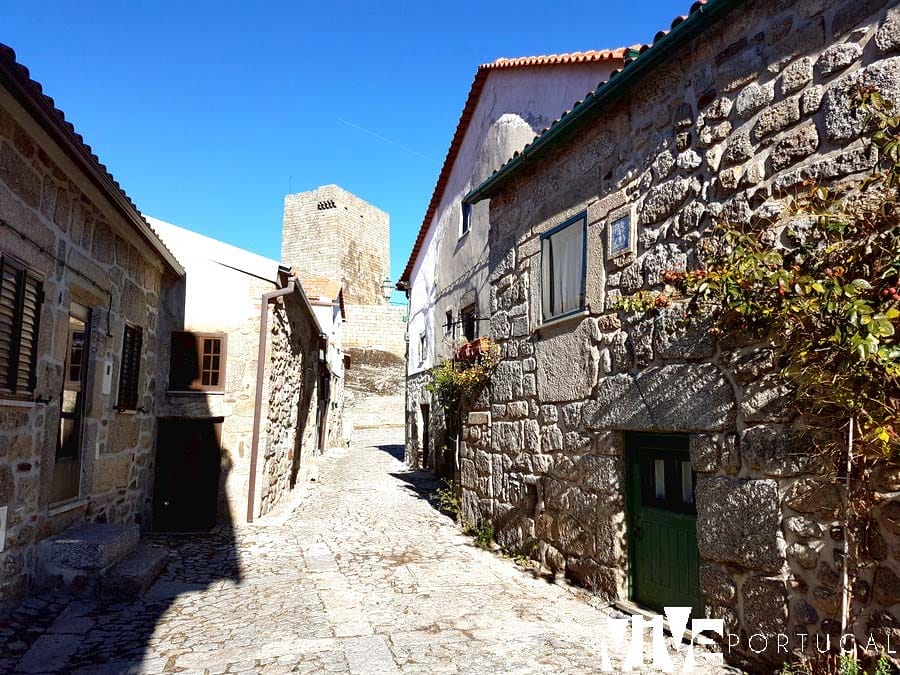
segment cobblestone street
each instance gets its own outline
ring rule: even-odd
[[[510,560],[477,548],[426,500],[427,476],[407,471],[402,464],[401,428],[358,431],[356,448],[330,451],[320,463],[319,482],[312,485],[299,506],[260,524],[205,536],[157,538],[174,551],[166,573],[141,601],[111,605],[47,596],[31,599],[0,629],[0,670],[31,673],[48,672],[110,673],[115,672],[369,672],[589,672],[599,670],[599,637],[605,630],[605,614],[560,586],[529,575]]]

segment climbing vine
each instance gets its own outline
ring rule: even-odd
[[[900,115],[875,90],[859,89],[856,99],[872,144],[878,149],[880,158],[871,175],[836,188],[813,185],[790,202],[778,223],[761,223],[746,229],[724,224],[700,245],[701,268],[686,272],[667,272],[665,277],[689,303],[695,314],[712,315],[714,332],[743,334],[754,340],[770,341],[777,345],[784,367],[781,373],[794,390],[794,400],[810,425],[817,447],[834,460],[846,452],[844,432],[834,438],[827,430],[846,430],[851,419],[857,423],[859,457],[868,462],[900,459],[900,432],[896,426],[900,408],[900,268]]]
[[[686,307],[687,322],[702,320],[711,332],[738,344],[770,344],[775,351],[813,461],[824,478],[844,484],[846,497],[843,520],[846,531],[841,619],[841,631],[852,625],[852,581],[872,559],[870,547],[879,540],[871,513],[878,500],[873,482],[880,469],[897,468],[900,454],[900,232],[900,113],[873,88],[859,87],[854,94],[854,105],[863,123],[864,135],[876,160],[869,176],[830,187],[807,182],[796,195],[786,200],[785,209],[775,220],[760,219],[744,227],[724,222],[698,244],[698,268],[664,272],[665,291],[644,291],[622,299],[618,306],[627,311],[656,311],[676,302]],[[837,672],[821,663],[824,672]]]
[[[500,346],[488,339],[482,338],[479,342],[481,352],[468,359],[448,359],[432,369],[433,380],[426,386],[426,390],[434,394],[440,404],[446,409],[456,409],[461,399],[477,395],[487,383],[500,359]]]

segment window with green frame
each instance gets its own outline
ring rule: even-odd
[[[541,235],[541,274],[542,316],[545,321],[580,312],[585,307],[586,251],[586,213],[582,213]]]

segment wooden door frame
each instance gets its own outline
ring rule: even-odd
[[[48,508],[53,509],[81,500],[83,495],[83,480],[85,452],[85,422],[88,416],[93,392],[93,368],[97,365],[91,355],[93,343],[92,337],[94,314],[91,307],[72,299],[65,314],[67,321],[65,355],[63,361],[63,380],[59,401],[59,419],[57,423],[53,462],[50,474],[51,487]],[[78,476],[76,494],[53,502],[56,470],[62,437],[63,402],[70,364],[71,344],[71,332],[67,325],[72,317],[84,324],[84,332],[79,385],[80,407],[76,403],[76,414],[78,418],[76,444],[76,456],[66,461],[73,463]]]

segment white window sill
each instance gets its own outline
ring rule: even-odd
[[[541,323],[537,328],[538,332],[544,329],[566,324],[567,323],[579,321],[590,315],[589,308],[584,308],[586,309],[559,317],[546,320]]]
[[[88,500],[83,498],[77,498],[72,500],[55,504],[48,507],[47,516],[52,517],[81,507],[87,505]]]
[[[224,391],[209,391],[187,390],[168,390],[166,395],[175,395],[180,396],[184,395],[195,396],[205,395],[218,396],[224,396],[226,392]]]
[[[0,398],[0,407],[11,407],[30,408],[34,406],[35,402],[34,400],[16,399],[10,399]]]

